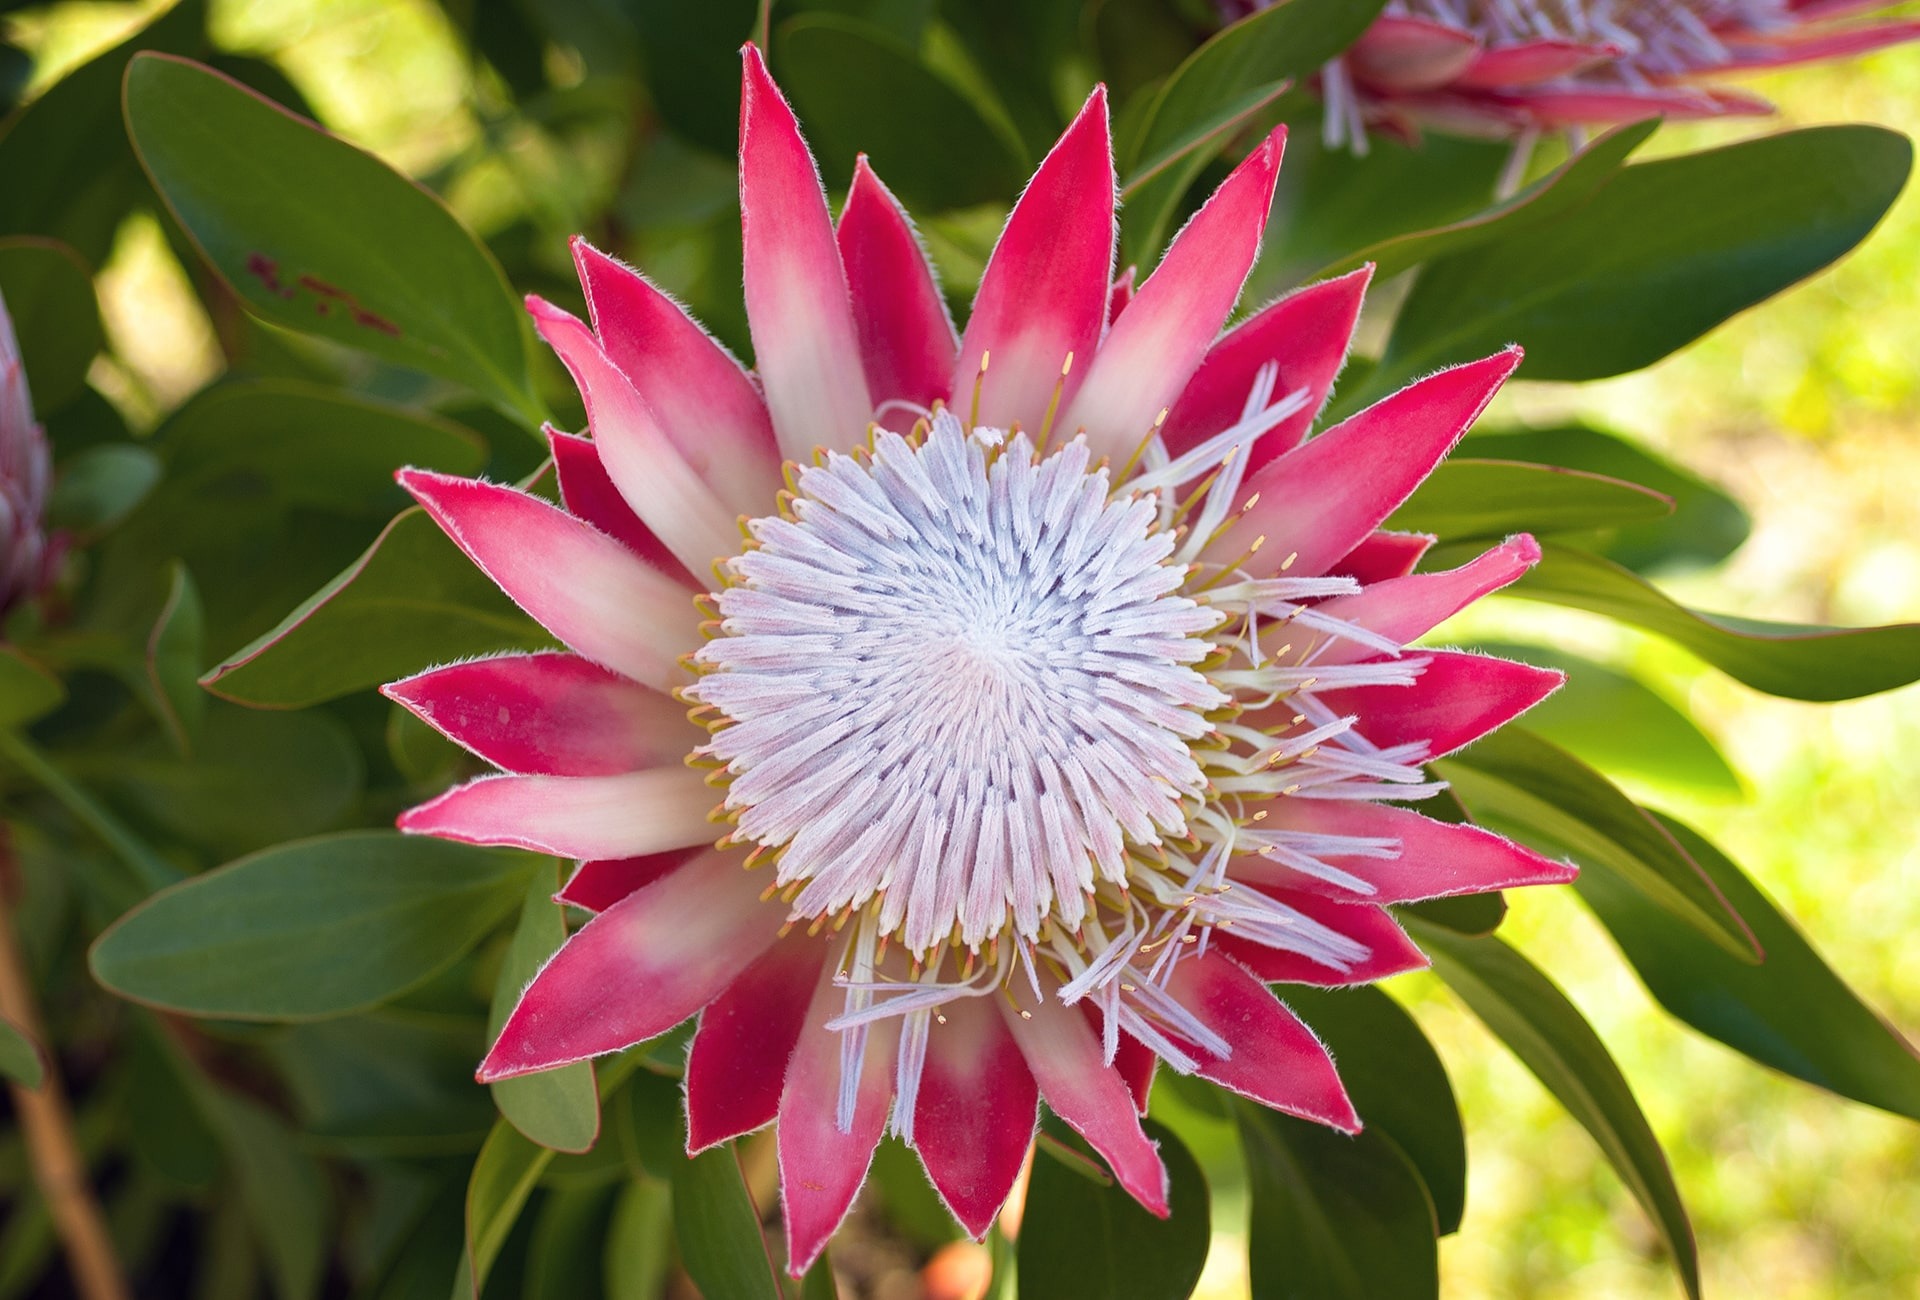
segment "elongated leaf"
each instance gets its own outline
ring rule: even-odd
[[[592,1147],[599,1133],[600,1117],[592,1064],[581,1063],[495,1083],[489,1086],[502,1115],[524,1135],[540,1145],[577,1153]],[[520,919],[497,978],[488,1028],[490,1041],[498,1032],[536,972],[562,944],[567,934],[564,914],[552,898],[564,881],[565,871],[551,861],[536,868],[521,906]]]
[[[186,567],[176,561],[171,568],[167,597],[146,646],[146,668],[153,699],[178,753],[186,755],[200,732],[208,700],[197,681],[204,651],[204,620],[198,592]]]
[[[671,1186],[652,1178],[635,1179],[621,1190],[604,1243],[604,1266],[607,1300],[655,1300],[672,1268],[675,1199]]]
[[[603,1241],[611,1245],[619,1231],[618,1225],[610,1231],[608,1219],[614,1192],[612,1188],[596,1187],[555,1192],[544,1198],[530,1236],[524,1293],[527,1300],[566,1300],[600,1294],[602,1274],[600,1255]]]
[[[325,1181],[318,1163],[300,1148],[283,1120],[249,1098],[203,1085],[200,1090],[205,1117],[237,1174],[241,1198],[268,1265],[268,1273],[281,1300],[308,1300],[319,1292],[327,1238],[327,1201]]]
[[[1102,1186],[1054,1159],[1035,1159],[1017,1253],[1018,1284],[1021,1295],[1072,1296],[1079,1300],[1186,1300],[1204,1267],[1210,1235],[1209,1192],[1204,1178],[1192,1155],[1171,1131],[1149,1119],[1143,1124],[1156,1142],[1170,1177],[1170,1218],[1157,1219],[1116,1185]]]
[[[274,628],[209,672],[201,682],[216,695],[261,708],[301,708],[401,677],[438,662],[505,649],[532,649],[553,642],[448,541],[421,509],[412,508],[398,516],[362,556]]]
[[[1651,136],[1658,123],[1648,121],[1621,126],[1598,137],[1555,169],[1516,194],[1473,215],[1429,229],[1405,233],[1369,245],[1323,267],[1313,278],[1335,275],[1369,262],[1375,263],[1377,277],[1383,279],[1415,265],[1514,235],[1539,223],[1564,214],[1589,197],[1603,183],[1617,172],[1627,157]]]
[[[418,1010],[396,1004],[367,1013],[281,1026],[263,1045],[285,1079],[305,1142],[317,1150],[366,1158],[416,1158],[471,1154],[479,1148],[497,1117],[489,1095],[473,1079],[474,1063],[485,1053],[484,1023],[475,1016]]]
[[[1126,198],[1123,259],[1147,267],[1159,255],[1181,199],[1198,174],[1228,143],[1234,131],[1276,100],[1291,83],[1311,73],[1360,34],[1383,6],[1382,0],[1285,0],[1259,9],[1213,36],[1169,75],[1142,116],[1136,139],[1121,142],[1123,187]]]
[[[1247,1160],[1251,1197],[1248,1258],[1254,1300],[1424,1300],[1438,1293],[1438,1265],[1433,1208],[1415,1166],[1388,1136],[1371,1127],[1352,1137],[1237,1100],[1234,1107]]]
[[[877,172],[911,210],[937,211],[995,201],[1011,202],[1025,180],[1016,142],[1010,142],[938,71],[926,65],[912,47],[866,22],[829,13],[803,15],[781,26],[775,50],[776,67],[831,181],[843,186],[851,175],[852,160],[862,151],[868,153]],[[888,112],[874,113],[875,103],[887,103]]]
[[[39,1047],[24,1030],[9,1020],[0,1017],[0,1076],[30,1089],[38,1089],[45,1078],[45,1059]]]
[[[1658,520],[1616,528],[1587,547],[1637,572],[1660,566],[1713,564],[1727,557],[1747,538],[1751,526],[1745,510],[1730,495],[1698,475],[1618,435],[1583,426],[1565,425],[1534,430],[1492,429],[1471,431],[1460,448],[1465,455],[1551,464],[1625,480],[1673,499],[1673,514]]]
[[[1732,961],[1618,882],[1600,877],[1581,883],[1580,894],[1607,927],[1651,993],[1676,1017],[1758,1061],[1844,1096],[1920,1120],[1920,1054],[1847,986],[1768,897],[1712,844],[1683,823],[1664,816],[1659,819],[1748,920],[1767,955],[1758,967]]]
[[[87,370],[105,341],[89,268],[74,250],[54,240],[26,237],[0,238],[0,292],[18,340],[36,411],[42,414],[64,406],[84,389]]]
[[[1494,539],[1524,531],[1539,534],[1584,531],[1658,518],[1672,512],[1673,500],[1657,492],[1619,479],[1549,465],[1460,457],[1444,460],[1387,522],[1389,528],[1432,533],[1444,541]]]
[[[1504,919],[1508,908],[1503,895],[1497,892],[1432,899],[1403,905],[1401,909],[1432,923],[1465,935],[1474,936],[1493,933]]]
[[[1367,391],[1381,394],[1442,365],[1484,355],[1518,339],[1528,348],[1522,375],[1535,379],[1587,380],[1632,371],[1665,356],[1734,314],[1786,288],[1836,259],[1864,238],[1900,192],[1911,165],[1911,147],[1903,136],[1874,126],[1815,127],[1625,168],[1568,215],[1428,264],[1401,310],[1379,369],[1368,379]]]
[[[524,855],[384,832],[358,831],[314,838],[266,850],[164,890],[112,925],[94,945],[89,958],[94,976],[115,993],[162,1009],[233,1019],[297,1020],[344,1014],[378,1004],[412,988],[449,964],[507,916],[524,891],[530,859]]]
[[[141,54],[128,67],[125,96],[128,131],[153,183],[178,221],[249,310],[272,324],[333,339],[391,361],[468,385],[533,426],[543,414],[528,377],[527,339],[517,303],[496,262],[437,199],[380,162],[211,69],[169,55]]]
[[[12,646],[0,645],[0,729],[21,727],[58,708],[66,698],[66,690],[59,678]]]
[[[1692,1230],[1664,1154],[1624,1076],[1591,1025],[1559,988],[1522,955],[1495,937],[1468,939],[1414,921],[1414,934],[1447,984],[1592,1135],[1616,1172],[1652,1219],[1691,1297],[1699,1295],[1698,1260]]]
[[[1785,698],[1829,702],[1876,694],[1920,680],[1920,624],[1909,623],[1863,628],[1784,624],[1695,611],[1677,603],[1642,578],[1617,564],[1572,548],[1548,544],[1542,562],[1506,591],[1512,595],[1592,611],[1669,638],[1730,676],[1758,690]]]
[[[1526,728],[1599,770],[1712,794],[1739,796],[1744,785],[1712,741],[1686,714],[1636,679],[1575,655],[1524,645],[1482,642],[1475,646],[1496,655],[1566,672],[1567,684],[1525,714]]]
[[[163,476],[161,461],[148,448],[128,443],[112,443],[84,448],[61,463],[58,477],[48,500],[47,519],[55,527],[87,537],[112,530],[141,504]]]
[[[1467,1150],[1458,1107],[1442,1061],[1417,1024],[1390,996],[1373,987],[1333,991],[1298,986],[1277,987],[1285,1002],[1306,1020],[1335,1056],[1342,1079],[1365,1126],[1385,1134],[1417,1172],[1431,1202],[1431,1216],[1442,1236],[1458,1230],[1465,1207]]]
[[[1508,726],[1435,766],[1476,821],[1487,820],[1551,852],[1571,852],[1586,872],[1608,872],[1683,920],[1737,959],[1752,962],[1759,957],[1750,931],[1701,869],[1659,824],[1598,773],[1555,746],[1517,726]]]
[[[503,1118],[497,1122],[476,1160],[469,1178],[466,1201],[466,1246],[451,1293],[451,1300],[477,1300],[494,1264],[546,1165],[553,1159],[555,1153],[526,1139]]]

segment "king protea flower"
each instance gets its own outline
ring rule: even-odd
[[[1267,984],[1355,985],[1425,965],[1388,906],[1429,897],[1569,879],[1573,872],[1491,834],[1398,807],[1440,790],[1421,766],[1502,724],[1556,688],[1557,674],[1478,655],[1404,647],[1457,610],[1525,572],[1539,548],[1519,536],[1452,571],[1410,574],[1431,539],[1378,528],[1463,433],[1520,360],[1516,349],[1436,374],[1303,442],[1342,364],[1368,272],[1301,289],[1218,336],[1255,257],[1281,158],[1279,132],[1252,152],[1186,227],[1136,294],[1113,289],[1115,179],[1105,93],[1097,88],[1014,207],[959,335],[906,215],[862,160],[836,227],[792,112],[752,47],[745,52],[740,162],[746,296],[759,373],[751,375],[644,276],[577,241],[592,326],[536,298],[531,314],[583,390],[593,438],[550,433],[564,509],[510,487],[406,469],[400,479],[462,549],[568,649],[452,664],[389,686],[388,694],[505,773],[473,780],[402,816],[403,830],[581,859],[560,898],[596,913],[532,980],[478,1073],[490,1081],[622,1050],[700,1012],[685,1071],[689,1147],[698,1150],[776,1121],[790,1267],[805,1270],[848,1210],[884,1128],[912,1146],[960,1224],[983,1235],[1015,1181],[1043,1099],[1154,1213],[1168,1211],[1165,1169],[1137,1119],[1157,1060],[1296,1115],[1353,1132],[1360,1124],[1324,1048]]]
[[[0,548],[0,614],[44,588],[52,564],[43,522],[51,475],[49,452],[43,429],[35,420],[31,397],[19,347],[4,300],[0,298]]]
[[[1661,115],[1679,119],[1769,112],[1766,101],[1707,80],[1724,74],[1853,56],[1920,36],[1920,21],[1835,22],[1850,13],[1885,7],[1884,0],[1395,0],[1352,48],[1322,71],[1326,140],[1365,152],[1369,127],[1411,136],[1423,124],[1470,134],[1531,139],[1540,133],[1612,125]],[[1239,12],[1262,6],[1234,0]]]

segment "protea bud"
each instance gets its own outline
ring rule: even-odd
[[[0,613],[38,592],[44,586],[49,568],[49,551],[43,524],[51,472],[49,453],[43,429],[36,423],[22,357],[4,300],[0,297]]]

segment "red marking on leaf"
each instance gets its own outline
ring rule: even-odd
[[[282,284],[278,276],[278,262],[257,251],[248,255],[246,266],[247,271],[260,281],[267,290],[281,297],[291,299],[296,295],[294,290]]]
[[[380,331],[394,337],[401,337],[402,331],[396,324],[370,311],[356,307],[353,311],[353,319],[357,324]]]
[[[299,285],[325,297],[347,300],[351,300],[353,295],[329,282],[311,274],[302,274],[299,278]]]

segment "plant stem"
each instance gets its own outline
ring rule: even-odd
[[[89,1180],[88,1172],[74,1135],[72,1121],[51,1050],[47,1050],[46,1074],[38,1090],[11,1084],[12,1103],[21,1126],[36,1184],[45,1200],[68,1259],[76,1289],[83,1300],[131,1300],[132,1295]],[[4,887],[0,887],[0,1013],[45,1047],[48,1043],[17,944]]]
[[[183,874],[130,832],[117,818],[57,768],[39,749],[17,732],[0,730],[0,756],[12,760],[20,769],[37,782],[113,851],[134,873],[149,894],[179,881]]]

